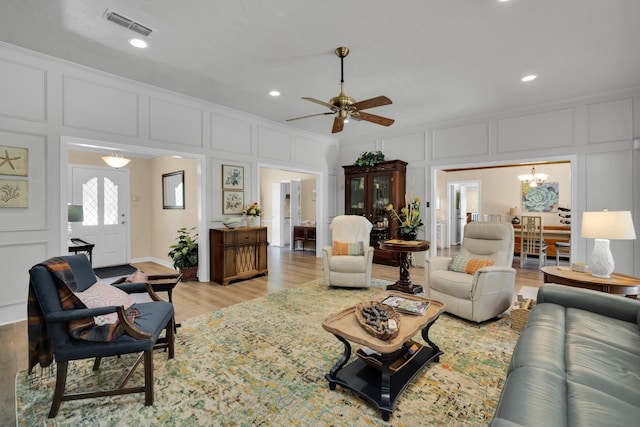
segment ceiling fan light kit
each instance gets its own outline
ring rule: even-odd
[[[322,113],[315,114],[289,119],[286,121],[291,121],[323,115],[335,115],[332,129],[332,133],[342,132],[345,121],[351,118],[360,121],[366,121],[380,125],[389,126],[395,123],[393,119],[362,112],[362,110],[392,104],[391,100],[385,96],[380,96],[362,101],[358,102],[355,99],[344,94],[344,59],[348,54],[350,50],[346,47],[339,47],[335,49],[335,54],[340,58],[341,64],[341,73],[340,92],[338,96],[331,98],[328,103],[314,98],[306,97],[302,97],[302,99],[327,107],[330,111]]]

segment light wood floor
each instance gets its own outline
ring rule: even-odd
[[[269,275],[234,283],[228,286],[222,286],[212,282],[183,282],[173,291],[173,299],[178,323],[188,318],[296,286],[323,276],[321,259],[315,257],[313,252],[292,252],[287,249],[269,247]],[[26,320],[13,324],[0,326],[0,376],[2,383],[0,390],[0,426],[15,426],[15,377],[17,372],[27,369],[27,331]],[[517,269],[516,282],[516,293],[522,286],[539,287],[542,282],[542,274],[537,268],[537,262],[531,262],[523,269],[519,269],[519,261],[516,257],[513,267]],[[393,281],[398,279],[398,268],[374,264],[372,277]],[[134,264],[148,274],[160,274],[174,271],[153,263]],[[420,268],[411,268],[411,280],[416,284],[424,283],[424,271]],[[441,255],[451,255],[456,252],[457,246],[447,250],[439,251]],[[554,261],[549,260],[547,265],[553,265]]]

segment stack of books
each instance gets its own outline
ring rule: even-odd
[[[402,313],[417,315],[424,315],[428,308],[430,302],[419,301],[401,297],[395,296],[389,296],[381,303],[392,307],[398,311]]]

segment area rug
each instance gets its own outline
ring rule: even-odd
[[[99,278],[109,278],[125,276],[129,275],[135,272],[136,268],[128,264],[122,264],[124,265],[119,265],[96,268],[95,267],[94,272]]]
[[[439,363],[430,364],[416,376],[397,401],[389,422],[384,422],[379,411],[367,401],[338,386],[331,392],[324,377],[341,355],[343,347],[335,337],[322,329],[322,321],[329,315],[380,293],[380,288],[358,289],[327,288],[321,279],[297,287],[188,319],[177,332],[176,355],[173,360],[166,360],[166,353],[158,352],[154,355],[155,401],[153,406],[144,406],[143,394],[63,402],[58,417],[47,420],[55,378],[41,378],[30,385],[25,372],[18,373],[16,379],[17,425],[22,426],[152,426],[160,425],[183,426],[335,426],[378,425],[411,426],[435,425],[475,426],[486,425],[493,415],[517,336],[507,317],[477,325],[443,313],[431,329],[430,337],[444,352]],[[71,362],[69,370],[68,389],[118,383],[132,357],[105,358],[99,373],[92,373],[91,361]],[[142,383],[142,369],[138,369],[132,383]]]

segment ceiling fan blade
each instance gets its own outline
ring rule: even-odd
[[[341,118],[336,117],[334,120],[332,131],[332,133],[337,133],[342,131],[344,126],[344,120]]]
[[[285,120],[288,122],[303,119],[304,119],[317,116],[326,115],[330,115],[335,114],[332,112],[323,112],[325,113],[320,113],[309,115],[299,117],[288,119]]]
[[[353,107],[358,111],[371,108],[392,104],[391,100],[385,96],[377,96],[379,97],[372,98],[354,103],[351,107]]]
[[[394,120],[392,119],[363,112],[358,112],[351,117],[355,118],[355,119],[368,121],[373,123],[385,126],[389,126],[393,124]]]
[[[321,105],[333,110],[336,108],[331,104],[328,103],[314,98],[306,97],[302,97],[302,99]]]

